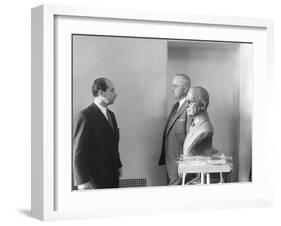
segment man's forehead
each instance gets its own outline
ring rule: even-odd
[[[110,80],[106,80],[106,81],[108,88],[113,88],[114,87],[112,82]]]
[[[176,76],[173,80],[172,83],[175,84],[183,84],[184,82],[184,81],[180,76]]]
[[[193,99],[196,99],[197,97],[196,91],[195,93],[194,90],[189,90],[188,94],[187,95],[187,99],[191,99],[189,100]]]

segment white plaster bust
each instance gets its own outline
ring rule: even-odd
[[[212,139],[214,132],[214,130],[209,118],[207,111],[207,108],[209,104],[209,95],[206,89],[202,87],[191,87],[187,95],[187,99],[188,103],[187,113],[188,117],[193,118],[193,122],[185,139],[183,149],[183,154],[189,156],[206,156],[219,155],[218,151],[214,150],[212,143]]]

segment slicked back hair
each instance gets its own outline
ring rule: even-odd
[[[94,81],[92,87],[92,93],[94,97],[97,97],[98,95],[99,90],[106,91],[108,87],[108,83],[107,85],[108,80],[109,79],[107,79],[103,77],[104,78],[99,78],[95,80]]]

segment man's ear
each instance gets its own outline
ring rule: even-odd
[[[101,88],[99,91],[98,89],[98,96],[103,96],[104,92],[103,90],[102,92]]]
[[[201,110],[207,109],[206,108],[206,102],[203,100],[201,103]]]

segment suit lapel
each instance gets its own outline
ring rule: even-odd
[[[185,101],[181,106],[179,110],[178,110],[174,116],[175,117],[172,117],[169,119],[167,128],[166,132],[166,136],[167,136],[172,127],[176,121],[185,111],[187,107],[187,101]]]
[[[110,126],[113,131],[116,131],[117,129],[117,123],[114,115],[112,111],[108,109],[108,114],[109,112],[112,122],[112,126]]]
[[[176,117],[175,115],[175,120],[186,110],[187,106],[187,101],[185,101],[181,106],[180,108],[177,112]]]
[[[165,136],[167,131],[167,130],[171,119],[174,114],[174,110],[175,112],[178,107],[179,103],[180,102],[176,102],[173,106],[169,115],[167,121],[164,132]]]
[[[97,121],[103,122],[102,123],[102,125],[107,128],[111,131],[113,132],[113,130],[110,124],[103,113],[95,103],[94,103],[90,106],[92,106],[92,108],[96,113]]]

